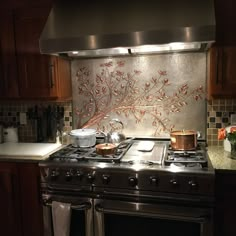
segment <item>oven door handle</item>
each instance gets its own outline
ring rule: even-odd
[[[84,203],[82,203],[78,205],[71,205],[71,209],[76,210],[81,210],[81,211],[90,209],[92,207],[91,204],[92,203],[86,202]],[[44,202],[43,204],[47,207],[52,207],[52,203],[50,202]]]
[[[176,215],[172,214],[155,212],[155,213],[137,211],[121,210],[109,208],[104,208],[101,204],[97,204],[96,206],[95,204],[95,210],[100,213],[122,214],[127,215],[140,216],[156,218],[165,219],[176,220],[180,220],[190,222],[198,223],[202,224],[206,222],[209,217],[208,215],[194,217],[192,216]]]

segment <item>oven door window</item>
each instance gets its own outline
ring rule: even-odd
[[[129,216],[124,215],[104,214],[105,230],[105,236],[128,236],[132,235],[139,236],[170,236],[200,236],[200,224],[190,222],[186,222],[171,220],[158,219],[145,217]]]
[[[94,221],[95,231],[95,236],[129,236],[133,235],[138,236],[207,236],[213,236],[213,213],[211,208],[201,208],[197,206],[193,207],[187,206],[179,206],[172,204],[144,203],[109,200],[95,199],[94,209],[95,209]]]
[[[84,211],[72,210],[71,215],[71,219],[70,232],[70,236],[86,236],[85,231],[85,213]]]

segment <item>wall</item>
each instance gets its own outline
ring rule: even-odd
[[[78,128],[85,127],[90,127],[107,132],[112,128],[110,120],[116,117],[124,123],[124,128],[123,132],[128,136],[137,137],[169,137],[170,130],[188,129],[192,129],[200,131],[204,140],[206,137],[206,53],[202,52],[197,53],[177,53],[153,55],[122,57],[87,59],[74,60],[72,63],[73,107],[74,107],[73,120],[74,127]]]
[[[226,99],[216,99],[211,101],[207,101],[207,114],[202,116],[204,121],[207,125],[207,139],[208,145],[222,145],[224,141],[219,141],[217,138],[217,132],[219,128],[228,126],[230,123],[230,115],[236,113],[236,100],[230,99],[226,100]],[[35,121],[27,119],[27,125],[19,125],[19,116],[20,112],[27,112],[29,108],[31,108],[36,105],[41,106],[47,106],[54,103],[40,102],[35,102],[0,102],[0,122],[15,123],[19,128],[19,137],[21,142],[34,142],[36,138],[36,132]],[[72,112],[75,116],[76,111],[77,113],[76,105],[72,107],[72,103],[68,102],[68,103],[59,104],[64,106],[65,110],[65,114],[64,121],[66,131],[70,131],[71,129],[76,128],[76,121],[73,122],[75,123],[73,126],[72,119]],[[73,72],[75,73],[77,67],[79,62],[75,61],[76,66],[73,66]],[[76,82],[76,75],[74,74],[73,81]],[[73,86],[74,92],[76,87]],[[157,67],[154,69],[158,69]]]

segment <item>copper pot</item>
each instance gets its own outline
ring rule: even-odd
[[[117,145],[110,143],[100,143],[102,144],[98,144],[94,147],[96,147],[96,153],[103,156],[110,155],[114,154],[117,147]]]
[[[193,130],[179,130],[177,131],[172,131],[170,134],[171,142],[171,146],[173,150],[192,150],[196,149],[197,145],[197,142],[198,132],[197,132]]]

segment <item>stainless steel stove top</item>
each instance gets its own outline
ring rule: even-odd
[[[57,188],[73,189],[73,191],[79,191],[84,190],[92,192],[95,191],[107,191],[107,189],[111,189],[116,192],[123,191],[129,192],[136,191],[151,191],[151,195],[158,192],[183,193],[206,195],[213,194],[214,184],[214,171],[208,157],[204,143],[198,146],[198,149],[190,152],[176,151],[171,150],[169,144],[169,140],[151,140],[152,145],[145,145],[140,150],[140,143],[143,140],[133,140],[113,155],[107,156],[100,156],[96,154],[95,147],[84,149],[75,148],[70,145],[54,153],[46,160],[40,162],[41,180],[42,185],[50,186],[50,189]]]

